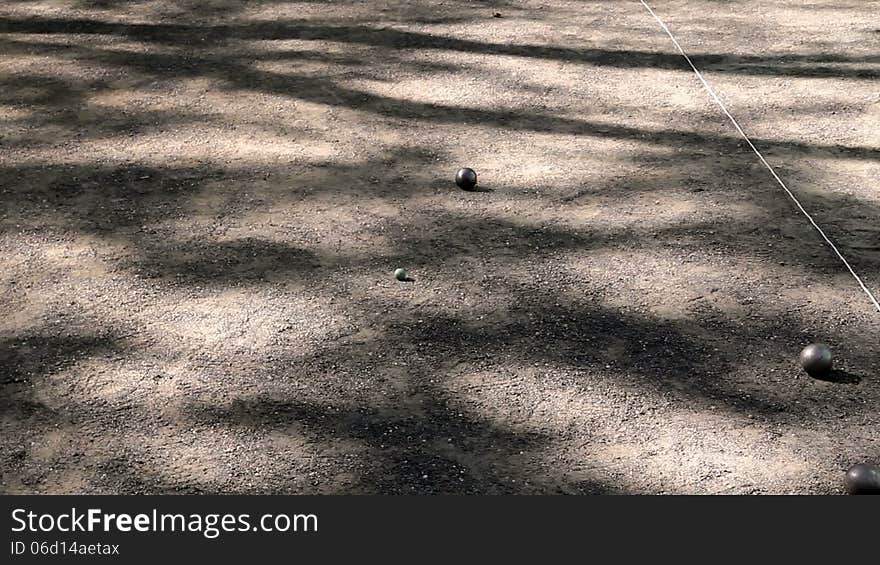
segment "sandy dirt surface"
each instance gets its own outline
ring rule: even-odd
[[[9,0],[0,3],[0,481],[2,493],[840,493],[847,466],[880,459],[879,313],[718,109],[657,24],[638,1],[353,1],[321,2]],[[656,8],[766,156],[873,289],[880,289],[880,2],[653,0]],[[827,382],[808,378],[797,366],[797,353],[812,340],[833,346],[838,369]],[[482,191],[462,192],[451,181],[461,165],[477,169]],[[406,267],[414,281],[398,283],[391,273]]]

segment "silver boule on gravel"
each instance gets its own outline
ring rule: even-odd
[[[852,466],[848,471],[845,478],[845,486],[847,493],[854,495],[868,495],[866,494],[880,495],[880,466],[863,463]]]
[[[408,278],[408,274],[406,270],[402,268],[397,268],[394,272],[394,277],[399,281],[406,281]]]

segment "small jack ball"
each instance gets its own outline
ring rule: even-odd
[[[816,377],[827,376],[832,367],[832,354],[830,348],[823,344],[810,344],[801,351],[800,358],[800,363],[804,370],[810,375]]]
[[[471,190],[477,185],[477,176],[475,170],[468,168],[462,168],[456,173],[455,181],[458,186],[464,190]]]
[[[399,281],[406,281],[408,277],[407,271],[403,268],[399,268],[394,271],[394,274],[395,278]]]
[[[864,495],[869,494],[880,495],[880,467],[868,464],[857,464],[850,468],[847,472],[845,479],[845,486],[847,493],[855,495]]]

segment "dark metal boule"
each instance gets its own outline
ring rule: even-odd
[[[814,377],[822,377],[826,376],[830,373],[832,366],[832,354],[830,348],[823,344],[816,343],[809,345],[803,349],[800,355],[800,363],[804,370],[810,375]]]
[[[847,492],[854,495],[873,494],[880,495],[880,467],[873,465],[863,463],[852,466],[847,472],[845,479],[845,487]]]
[[[477,185],[477,176],[475,170],[468,168],[462,168],[457,173],[455,179],[456,184],[461,188],[465,190],[471,190]]]

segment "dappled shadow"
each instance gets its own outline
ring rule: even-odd
[[[200,191],[206,183],[230,176],[222,170],[211,166],[178,168],[149,166],[133,163],[119,166],[65,165],[57,164],[41,165],[0,165],[0,202],[4,203],[7,213],[0,230],[17,229],[32,222],[42,229],[74,229],[87,233],[103,234],[112,237],[119,237],[145,227],[149,230],[151,225],[167,218],[178,218],[186,209],[188,199]]]
[[[513,432],[499,428],[491,422],[463,413],[446,401],[441,391],[423,384],[412,404],[397,409],[387,408],[382,411],[367,406],[349,407],[279,399],[272,397],[236,400],[226,406],[190,405],[186,410],[194,422],[250,427],[262,430],[277,428],[285,429],[293,422],[305,428],[305,434],[317,441],[331,443],[337,438],[356,441],[368,447],[373,456],[359,472],[360,476],[350,488],[352,492],[391,494],[439,494],[448,493],[471,494],[505,494],[529,490],[574,492],[574,485],[552,484],[558,478],[549,473],[545,476],[532,475],[517,459],[525,460],[521,453],[539,451],[550,439],[534,433]],[[611,487],[596,483],[577,485],[576,492],[597,494],[613,491]]]
[[[695,306],[690,317],[678,321],[619,311],[596,302],[577,303],[554,289],[494,280],[492,291],[515,298],[516,306],[475,320],[471,313],[443,314],[386,299],[366,305],[361,317],[379,341],[343,343],[336,348],[324,348],[295,362],[303,367],[331,367],[352,374],[380,374],[383,364],[426,356],[434,362],[407,364],[409,372],[420,375],[419,387],[432,388],[424,382],[430,378],[442,383],[449,377],[448,369],[461,361],[493,372],[499,365],[548,367],[548,384],[555,369],[566,368],[602,376],[612,365],[622,386],[633,386],[665,396],[671,393],[685,398],[690,407],[722,406],[736,413],[759,415],[778,422],[812,422],[845,409],[870,413],[871,407],[853,403],[844,390],[838,397],[826,391],[822,399],[812,398],[816,391],[805,385],[797,360],[798,345],[811,342],[811,333],[797,316],[781,317],[775,313],[763,317],[751,316],[747,327],[710,306]],[[871,344],[848,339],[845,348],[847,361],[854,366],[869,366],[874,354]],[[377,324],[378,312],[395,311],[393,322]],[[859,384],[847,376],[838,382]],[[384,357],[374,358],[375,352],[384,352]],[[583,388],[591,383],[586,377]]]
[[[108,92],[119,92],[119,88],[105,80],[75,80],[41,74],[37,75],[24,75],[18,73],[0,77],[0,104],[26,109],[26,115],[6,120],[7,134],[0,136],[0,148],[28,149],[56,145],[63,141],[78,142],[89,139],[104,138],[128,138],[188,124],[211,122],[211,116],[202,115],[181,109],[172,110],[141,108],[134,112],[131,108],[119,108],[97,107],[92,104],[92,97],[97,93]],[[129,83],[128,87],[137,86]]]
[[[487,55],[497,55],[544,59],[622,68],[650,68],[691,71],[678,54],[630,50],[576,49],[542,45],[523,45],[482,42],[412,31],[361,26],[322,25],[294,21],[280,22],[275,21],[236,25],[142,24],[113,23],[92,19],[31,18],[20,19],[0,18],[0,33],[19,34],[88,34],[119,35],[142,41],[173,45],[188,44],[195,38],[201,41],[212,42],[234,39],[336,41],[389,49],[447,50]],[[768,55],[694,54],[690,57],[698,67],[708,72],[780,76],[873,79],[880,77],[880,71],[872,67],[853,68],[855,64],[880,64],[880,55],[862,56],[847,56],[823,53],[807,55]]]
[[[115,246],[109,265],[159,290],[273,283],[279,304],[295,304],[277,319],[302,320],[300,294],[317,303],[340,299],[317,324],[319,339],[338,313],[366,332],[291,351],[268,323],[265,358],[198,344],[170,364],[172,373],[197,360],[229,368],[212,392],[199,397],[186,379],[164,383],[162,391],[182,404],[174,425],[284,433],[294,423],[317,449],[355,446],[362,461],[332,460],[353,478],[338,491],[396,493],[626,492],[629,484],[552,467],[548,454],[563,441],[550,426],[515,425],[457,397],[451,380],[469,372],[489,374],[535,368],[537,386],[585,395],[597,379],[664,398],[675,398],[695,412],[718,408],[734,418],[756,416],[771,424],[822,427],[841,413],[868,418],[873,404],[856,401],[854,391],[868,399],[876,344],[837,325],[822,331],[798,310],[780,313],[769,293],[752,302],[748,288],[726,288],[721,300],[694,281],[671,318],[651,310],[657,297],[636,291],[620,300],[625,272],[574,273],[566,259],[588,265],[606,252],[636,252],[669,259],[654,276],[673,278],[674,261],[753,267],[768,278],[841,274],[840,265],[762,169],[759,180],[737,135],[566,117],[550,111],[426,102],[369,91],[354,80],[391,82],[403,74],[464,72],[465,64],[414,57],[418,53],[439,51],[574,63],[618,69],[689,70],[678,55],[630,49],[590,49],[480,41],[419,31],[298,20],[231,23],[130,23],[92,18],[2,16],[0,50],[7,55],[84,63],[102,69],[85,76],[27,68],[0,79],[0,104],[17,110],[0,142],[10,152],[0,165],[0,237],[85,236]],[[226,165],[185,162],[116,162],[73,155],[81,142],[127,140],[181,126],[225,128],[226,117],[207,108],[93,105],[96,96],[142,89],[159,98],[188,79],[205,79],[204,90],[261,104],[282,100],[375,118],[362,135],[375,143],[374,124],[469,127],[634,142],[625,164],[646,167],[604,180],[527,196],[530,181],[494,186],[477,196],[456,190],[449,171],[435,173],[435,164],[450,153],[417,136],[339,160],[331,147],[309,148],[317,133],[273,162]],[[127,412],[110,414],[112,401],[85,403],[89,391],[59,412],[34,395],[44,377],[69,370],[78,360],[119,350],[119,338],[34,331],[24,337],[0,335],[0,412],[18,439],[3,461],[6,468],[21,469],[35,457],[25,442],[49,427],[93,421],[129,440],[141,421],[158,427],[150,410],[124,399]],[[818,54],[745,56],[710,52],[693,58],[705,71],[743,75],[877,79],[880,57]],[[880,249],[868,220],[880,217],[880,207],[854,196],[808,192],[802,198],[864,275],[880,276]],[[86,485],[125,492],[189,492],[248,491],[241,482],[191,476],[176,482],[154,470],[163,461],[131,452],[89,464]],[[485,203],[495,197],[533,212],[549,202],[569,212],[588,205],[630,206],[637,221],[609,222],[599,214],[576,224],[546,224],[538,215],[518,221]],[[877,147],[755,138],[763,151],[833,160],[880,161]],[[807,380],[796,366],[797,350],[815,337],[838,344],[849,364],[825,382]],[[664,220],[636,201],[645,196],[686,200],[698,211],[720,195],[753,205],[735,217],[687,214]],[[418,269],[414,284],[383,288],[374,274],[399,264]],[[342,52],[305,45],[260,51],[247,43],[267,40],[342,43]],[[251,491],[308,491],[309,485],[284,478]],[[410,22],[453,23],[467,18],[412,11]],[[298,214],[340,211],[299,232]],[[446,190],[455,211],[418,208]],[[111,11],[125,2],[86,0],[81,6]],[[260,124],[259,133],[290,134],[277,124]],[[60,156],[21,157],[31,151],[58,148]],[[846,221],[823,217],[823,210],[846,210]],[[153,395],[163,376],[137,384]],[[577,431],[584,446],[596,439],[590,429]],[[512,393],[493,401],[528,404]],[[249,325],[228,332],[247,339]],[[347,136],[346,130],[327,132],[328,139]],[[538,282],[542,262],[553,268]],[[718,155],[744,157],[719,163]],[[466,307],[451,300],[473,297]]]
[[[63,327],[54,328],[60,333],[52,335],[42,335],[36,334],[11,337],[0,341],[0,385],[33,384],[35,380],[43,378],[51,373],[63,371],[69,364],[75,363],[83,357],[117,350],[119,337],[114,335],[103,335],[84,336],[65,333]],[[9,409],[14,407],[3,402],[4,409]],[[8,401],[10,397],[5,393],[1,400]]]
[[[310,251],[285,244],[253,238],[224,242],[214,242],[201,240],[179,243],[164,243],[143,248],[132,261],[134,270],[147,278],[172,278],[177,282],[191,282],[203,284],[221,284],[238,281],[266,280],[267,276],[282,278],[312,270],[319,266],[318,257]]]
[[[713,135],[700,132],[671,129],[652,130],[628,125],[601,123],[543,113],[525,113],[519,109],[484,109],[400,99],[344,86],[333,80],[310,74],[285,74],[256,68],[244,60],[236,61],[235,55],[205,56],[132,52],[73,45],[48,47],[49,51],[68,57],[112,65],[165,78],[209,77],[217,80],[224,88],[239,91],[259,91],[332,106],[340,106],[399,120],[414,120],[448,124],[482,124],[505,129],[635,141],[662,146],[687,147],[713,146],[724,152],[736,152],[741,146],[742,140],[734,134]],[[858,159],[875,161],[880,160],[880,150],[873,147],[772,140],[755,137],[751,140],[765,151],[808,152],[812,157]],[[31,51],[45,49],[40,43],[24,42],[20,48]],[[119,127],[136,127],[138,122],[128,122]],[[289,56],[296,59],[296,52]]]
[[[35,487],[46,477],[42,470],[32,474],[23,470],[32,465],[34,442],[26,438],[37,437],[47,431],[68,425],[70,410],[79,411],[81,406],[66,406],[59,402],[48,402],[40,393],[46,380],[57,374],[62,374],[70,367],[93,356],[117,353],[123,349],[119,342],[125,337],[114,332],[98,333],[84,335],[70,332],[66,326],[60,325],[21,335],[0,334],[0,427],[0,475],[3,479],[0,494],[7,493],[7,481],[12,478],[26,486]],[[66,461],[65,466],[76,462]]]
[[[255,238],[239,241],[217,240],[211,222],[202,227],[190,226],[194,237],[183,237],[176,226],[181,218],[235,218],[266,205],[245,200],[244,196],[214,189],[219,184],[250,183],[263,177],[265,169],[228,171],[212,166],[180,168],[132,165],[113,167],[69,166],[0,166],[0,201],[7,207],[0,233],[29,227],[62,231],[71,229],[107,237],[134,246],[124,264],[158,276],[184,274],[193,281],[207,282],[218,277],[261,277],[278,268],[278,275],[292,269],[314,269],[323,259],[314,251]],[[719,253],[823,273],[835,273],[841,268],[814,231],[797,214],[788,198],[766,176],[760,184],[748,188],[732,181],[710,185],[712,199],[724,193],[739,199],[761,199],[754,214],[718,222],[716,218],[694,219],[684,223],[615,225],[586,223],[582,227],[528,226],[504,218],[477,218],[437,212],[416,233],[405,236],[406,221],[383,222],[375,235],[390,234],[392,247],[376,250],[367,256],[351,256],[344,251],[329,259],[332,264],[365,265],[383,258],[429,257],[436,265],[475,253],[519,260],[560,251],[638,248],[648,250],[697,251],[708,247]],[[369,197],[406,198],[444,190],[457,199],[461,193],[448,178],[430,176],[419,170],[433,160],[431,151],[402,150],[357,164],[338,167],[319,163],[282,192],[256,193],[273,204],[295,205],[296,199],[330,190],[342,191],[346,201]],[[864,222],[880,214],[878,207],[849,195],[804,193],[799,196],[862,273],[872,278],[880,273],[880,251],[876,243],[876,230]],[[604,186],[587,186],[573,202],[613,197],[618,206],[645,193],[657,192],[659,185],[699,203],[703,197],[664,177],[665,169],[648,178],[624,178]],[[714,161],[666,161],[676,174],[689,170],[694,178],[708,176]],[[207,209],[192,200],[208,189],[215,202]],[[825,211],[847,209],[846,221],[825,218]],[[762,225],[760,218],[774,213],[778,218],[775,225]],[[417,172],[417,178],[408,179],[399,172],[410,168]],[[283,179],[290,176],[282,171],[274,175]]]

